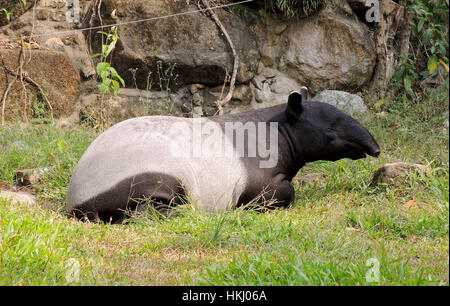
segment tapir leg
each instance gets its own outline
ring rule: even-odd
[[[275,208],[286,207],[292,202],[294,201],[295,195],[295,191],[291,183],[287,180],[284,180],[275,186],[271,186],[271,188],[269,194],[272,198],[267,198],[269,197],[265,196],[266,199],[272,199],[273,202],[274,200],[274,204],[269,207]]]
[[[132,211],[145,209],[150,205],[165,212],[169,206],[173,206],[181,204],[185,194],[180,181],[173,177],[159,173],[146,173],[124,180],[109,190],[104,192],[74,208],[71,212],[79,219],[87,218],[91,221],[102,220],[100,221],[115,223],[124,219]]]
[[[271,183],[261,190],[261,183],[257,182],[247,188],[246,192],[242,195],[238,202],[238,206],[245,206],[254,203],[267,209],[271,209],[283,207],[287,207],[294,200],[295,196],[295,192],[293,187],[290,182],[282,177],[279,183]],[[272,181],[277,180],[275,177]],[[247,206],[252,207],[253,205]]]

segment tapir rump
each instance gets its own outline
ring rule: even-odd
[[[378,157],[381,149],[368,130],[351,117],[332,106],[321,102],[307,101],[307,89],[303,88],[290,94],[287,103],[271,107],[238,114],[200,118],[183,118],[164,116],[152,116],[133,118],[114,125],[98,137],[83,154],[72,175],[68,190],[66,204],[69,211],[79,218],[115,222],[124,218],[127,211],[151,205],[178,205],[188,198],[199,211],[213,212],[226,210],[258,200],[262,202],[269,199],[279,207],[286,207],[294,200],[295,194],[291,181],[301,167],[307,163],[319,160],[335,161],[343,158],[358,159],[370,156]]]

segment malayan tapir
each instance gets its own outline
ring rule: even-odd
[[[187,198],[198,210],[211,212],[227,210],[253,201],[262,202],[269,199],[279,207],[288,206],[294,199],[295,193],[291,181],[298,171],[305,163],[321,160],[335,161],[344,158],[357,159],[364,158],[366,154],[376,157],[380,154],[380,147],[369,132],[353,118],[326,103],[307,101],[307,88],[290,93],[287,103],[244,113],[200,118],[184,118],[165,116],[149,116],[130,119],[114,125],[99,136],[82,156],[72,175],[67,194],[67,208],[75,217],[114,222],[122,220],[128,211],[147,205],[177,205]]]

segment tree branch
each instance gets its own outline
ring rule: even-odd
[[[233,68],[229,91],[227,95],[224,99],[220,99],[216,102],[220,116],[223,114],[223,106],[227,104],[231,99],[233,95],[236,80],[237,72],[239,65],[239,57],[236,51],[233,43],[228,33],[215,12],[211,8],[208,0],[201,0],[202,4],[207,8],[216,24],[219,28],[226,38],[229,45],[232,51],[234,59],[234,63]]]

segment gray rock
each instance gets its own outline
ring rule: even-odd
[[[324,90],[320,94],[316,96],[311,100],[327,103],[334,106],[343,111],[349,114],[359,113],[363,113],[367,111],[367,108],[362,98],[357,95],[351,94],[343,91],[331,90]]]
[[[384,165],[375,172],[372,181],[370,185],[375,186],[379,183],[385,183],[389,184],[400,185],[405,182],[405,178],[412,173],[419,173],[425,175],[429,175],[431,171],[429,167],[419,164],[400,162],[390,163]]]
[[[29,186],[34,185],[39,182],[44,175],[52,170],[49,166],[44,168],[20,169],[18,169],[14,170],[14,180],[16,184],[16,185],[23,186]]]
[[[2,198],[11,201],[12,204],[23,203],[31,205],[35,205],[37,202],[37,200],[35,196],[28,192],[22,192],[24,191],[19,192],[7,191],[1,191],[0,189],[0,198]]]
[[[283,41],[279,45],[279,69],[286,74],[314,91],[329,87],[338,89],[351,88],[359,88],[370,81],[376,62],[375,46],[370,37],[370,31],[367,26],[352,16],[346,16],[327,8],[312,16],[292,22],[283,34]]]
[[[252,92],[248,86],[244,85],[238,85],[234,90],[232,98],[235,100],[239,101],[240,103],[245,105],[250,104],[253,98]]]
[[[272,92],[276,93],[277,94],[282,94],[286,95],[295,90],[299,90],[301,86],[298,83],[298,82],[288,77],[282,73],[278,72],[273,80],[271,85],[270,87]]]
[[[325,176],[321,173],[309,173],[300,176],[299,181],[303,186],[307,185],[311,185],[316,186],[324,182],[324,180]]]
[[[8,150],[6,151],[14,151],[20,153],[18,152],[23,152],[29,150],[29,147],[25,142],[21,141],[16,141],[7,146]]]
[[[129,85],[133,82],[128,69],[138,67],[140,70],[136,76],[138,87],[145,88],[146,78],[150,71],[153,76],[157,76],[157,62],[162,61],[165,70],[168,65],[176,63],[177,84],[186,84],[199,83],[213,86],[222,85],[227,71],[231,75],[234,60],[228,44],[214,22],[207,16],[200,13],[163,19],[152,22],[138,23],[119,28],[120,46],[114,53],[113,65]],[[259,63],[260,53],[258,46],[258,37],[252,30],[252,25],[258,22],[257,15],[250,10],[245,19],[236,14],[222,10],[217,10],[220,19],[226,27],[240,58],[240,63],[237,75],[237,83],[248,83],[254,76]],[[103,18],[103,23],[115,23],[125,21],[179,13],[199,9],[193,3],[189,4],[185,1],[153,1],[131,0],[104,1],[105,11]],[[111,20],[110,12],[116,8],[117,20]],[[96,51],[100,48],[97,34],[94,42]]]

